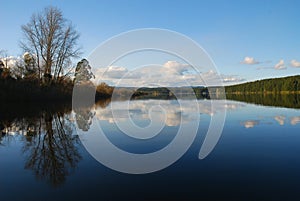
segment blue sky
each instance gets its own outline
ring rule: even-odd
[[[233,75],[248,81],[265,78],[299,74],[300,70],[300,46],[300,28],[299,24],[300,14],[300,1],[286,0],[279,1],[273,0],[254,0],[250,1],[244,0],[229,1],[224,0],[180,1],[157,0],[99,1],[66,1],[59,0],[55,1],[39,0],[13,1],[1,1],[0,22],[1,26],[0,49],[8,50],[8,55],[22,55],[18,44],[22,37],[20,26],[28,22],[31,15],[49,5],[56,6],[62,10],[66,18],[71,20],[80,34],[80,44],[83,48],[83,57],[85,57],[102,42],[117,34],[134,29],[145,28],[158,28],[169,29],[183,34],[191,38],[204,48],[212,58],[216,64],[220,73],[226,75]],[[291,60],[295,60],[294,64],[295,68],[290,65]],[[243,63],[245,57],[250,57]],[[279,70],[275,69],[276,63]]]

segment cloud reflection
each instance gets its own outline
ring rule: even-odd
[[[242,125],[246,128],[252,128],[260,123],[258,120],[250,120],[242,122]]]
[[[278,125],[282,125],[280,126],[284,125],[286,117],[282,115],[278,116],[275,116],[274,119],[280,124]]]
[[[252,128],[257,125],[262,123],[267,124],[273,124],[271,123],[266,123],[265,120],[269,120],[270,118],[275,120],[280,126],[284,126],[285,125],[285,121],[288,117],[290,119],[290,123],[291,125],[295,125],[300,124],[300,116],[295,116],[287,117],[284,115],[275,115],[277,116],[269,117],[261,117],[261,119],[259,120],[248,120],[241,123],[245,128]],[[263,122],[259,121],[262,120]]]
[[[290,118],[290,123],[291,125],[295,125],[300,123],[300,116],[295,116]]]
[[[144,121],[148,120],[156,122],[164,121],[166,126],[177,126],[181,123],[187,123],[191,122],[196,119],[197,119],[197,115],[203,114],[211,116],[219,112],[224,110],[225,107],[228,110],[235,110],[245,105],[241,103],[228,102],[225,100],[213,100],[217,102],[216,107],[212,108],[210,100],[198,100],[199,113],[196,108],[193,108],[190,104],[190,100],[183,100],[180,105],[176,100],[137,100],[135,101],[130,101],[129,106],[127,101],[118,101],[117,103],[113,103],[113,107],[109,106],[105,108],[96,108],[96,117],[102,121],[106,121],[110,123],[122,122],[129,121],[128,116],[134,121]],[[155,107],[159,105],[161,107]],[[152,120],[150,116],[153,116]]]

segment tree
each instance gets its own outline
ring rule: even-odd
[[[52,6],[45,8],[41,13],[33,14],[30,20],[27,24],[22,26],[22,31],[24,35],[24,39],[21,43],[21,47],[24,51],[36,56],[36,65],[38,70],[38,74],[39,78],[45,77],[46,78],[51,78],[56,81],[64,73],[64,69],[71,68],[71,59],[79,56],[80,54],[79,48],[77,48],[77,42],[79,38],[79,35],[70,21],[66,20],[63,16],[62,12],[58,9]]]
[[[96,87],[97,96],[104,97],[110,97],[112,94],[114,90],[114,87],[112,87],[107,84],[103,82],[101,84]]]
[[[23,75],[27,78],[31,78],[32,79],[36,78],[37,74],[37,73],[35,58],[34,56],[27,52],[25,52],[23,56],[24,63],[25,75]]]
[[[82,60],[78,62],[75,71],[75,78],[74,80],[76,84],[81,84],[87,82],[89,82],[91,78],[95,78],[95,77],[91,71],[91,67],[86,59],[82,59]]]

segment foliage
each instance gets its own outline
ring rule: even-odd
[[[64,79],[58,82],[52,83],[50,85],[42,83],[40,80],[30,79],[15,79],[11,77],[3,77],[3,75],[0,79],[0,98],[1,102],[8,102],[15,101],[22,102],[34,102],[41,101],[45,102],[62,101],[67,101],[71,100],[72,96],[73,84],[72,80]]]
[[[27,52],[26,53],[25,52],[23,56],[24,64],[24,76],[25,78],[34,79],[38,78],[38,74],[37,70],[35,66],[36,61],[34,60],[36,60],[34,56]]]
[[[103,82],[101,84],[96,87],[96,99],[103,98],[107,98],[111,97],[112,94],[114,90],[114,87],[112,87]]]
[[[27,55],[24,59],[23,65],[27,65],[22,69],[28,69],[25,71],[19,72],[19,75],[15,72],[11,73],[10,71],[11,69],[0,67],[0,99],[2,102],[17,101],[35,102],[40,101],[46,102],[59,101],[66,101],[70,102],[72,98],[74,86],[76,86],[77,92],[79,92],[81,97],[86,97],[81,94],[95,94],[96,99],[107,98],[111,97],[114,89],[113,87],[109,86],[105,83],[101,83],[97,88],[89,79],[95,76],[90,72],[90,66],[88,65],[88,61],[84,59],[79,62],[76,69],[76,76],[74,82],[69,76],[63,77],[58,77],[56,81],[50,83],[46,83],[36,77],[36,71],[31,70],[30,66],[33,62],[33,58]],[[15,76],[11,76],[12,73]]]
[[[227,86],[225,87],[227,95],[228,94],[261,94],[265,93],[267,94],[274,93],[272,94],[279,93],[299,93],[300,89],[300,76],[298,75],[296,76],[292,76],[286,77],[261,80],[231,86]]]
[[[91,71],[91,67],[86,59],[82,59],[82,60],[78,62],[75,71],[75,76],[74,80],[75,84],[79,84],[84,83],[90,81],[91,78],[95,78],[95,77]]]

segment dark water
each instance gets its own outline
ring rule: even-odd
[[[234,101],[213,100],[215,108],[211,108],[211,100],[198,100],[199,112],[186,100],[180,104],[174,100],[139,100],[130,102],[129,106],[123,101],[111,103],[107,101],[88,108],[78,108],[73,111],[68,107],[35,110],[31,108],[2,107],[0,145],[0,200],[136,200],[296,200],[300,199],[299,191],[300,187],[300,109],[258,105]],[[147,174],[127,174],[110,169],[92,157],[84,146],[101,128],[106,137],[113,145],[126,152],[140,155],[159,151],[171,144],[181,126],[185,128],[184,132],[188,137],[195,125],[199,126],[196,136],[188,150],[175,162],[162,170]],[[213,117],[218,117],[225,107],[227,111],[224,128],[216,145],[204,159],[199,159],[199,153]],[[129,127],[133,123],[138,126],[137,129],[146,129],[145,132],[135,133],[135,129]],[[109,152],[103,152],[109,159],[114,160],[115,155]],[[119,166],[125,165],[128,161],[120,159]],[[132,164],[138,167],[148,166],[150,164]],[[133,133],[124,132],[127,127]],[[102,146],[104,142],[100,142],[96,149]],[[147,139],[133,138],[140,133],[138,137]],[[158,162],[163,159],[157,158]]]

